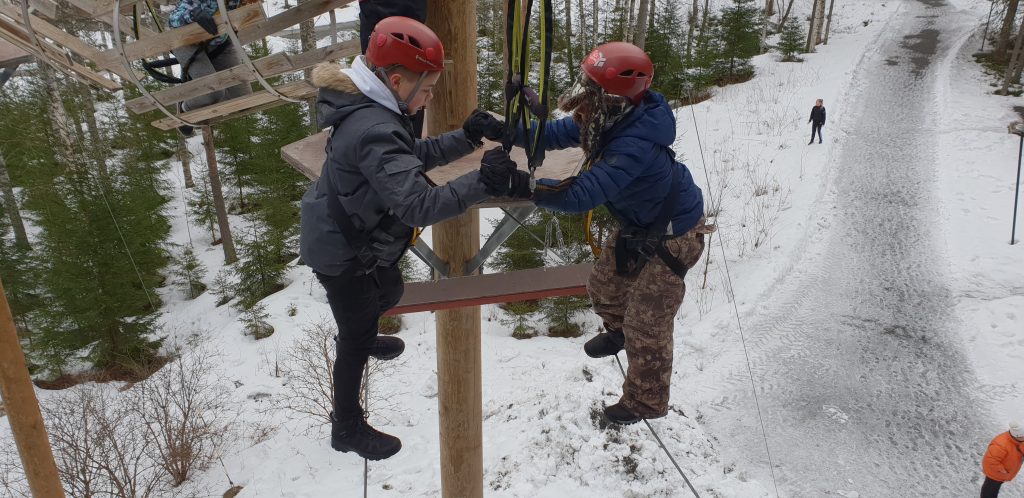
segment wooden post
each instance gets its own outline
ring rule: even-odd
[[[204,145],[209,173],[210,186],[217,216],[222,245],[226,264],[232,264],[238,260],[234,246],[222,191],[217,162],[212,129],[210,126],[202,126]]]
[[[481,314],[478,306],[438,312],[436,316],[439,405],[440,457],[443,498],[483,498],[482,411],[481,350]],[[452,61],[451,67],[444,72],[427,116],[427,129],[434,135],[458,128],[477,104],[476,2],[471,0],[433,0],[428,3],[428,23],[442,41],[446,50],[445,56]],[[433,226],[432,234],[435,251],[452,268],[452,276],[459,276],[465,264],[480,248],[479,215],[476,209],[465,214]]]
[[[64,498],[64,494],[38,403],[17,334],[7,299],[0,281],[0,394],[9,417],[10,425],[32,495],[38,497]]]

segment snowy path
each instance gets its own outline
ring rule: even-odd
[[[979,492],[980,454],[992,434],[982,428],[986,415],[974,394],[977,381],[961,349],[947,276],[950,265],[937,225],[936,171],[935,102],[939,71],[935,69],[974,23],[938,0],[907,1],[874,53],[863,59],[857,72],[863,88],[843,136],[842,153],[835,155],[834,196],[822,206],[821,218],[827,225],[788,277],[767,295],[759,310],[745,319],[753,367],[782,496],[798,497],[839,496],[856,497],[973,497]],[[733,373],[731,385],[707,419],[707,428],[720,442],[720,448],[762,479],[768,479],[764,453],[745,371]],[[1008,487],[1005,496],[1024,496],[1017,488]]]

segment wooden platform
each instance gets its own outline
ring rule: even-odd
[[[0,68],[4,68],[13,66],[17,66],[23,63],[30,61],[32,57],[29,53],[2,39],[0,39]]]
[[[395,315],[418,312],[444,310],[472,306],[586,294],[586,285],[593,265],[589,263],[575,265],[525,270],[495,274],[489,274],[427,282],[406,283],[402,301],[386,315]]]
[[[281,158],[310,179],[318,179],[326,156],[325,149],[328,130],[281,148]],[[537,177],[561,180],[572,176],[578,169],[583,156],[582,150],[578,148],[556,151],[548,151],[543,166],[537,170]],[[480,161],[485,151],[501,144],[485,141],[485,145],[469,155],[450,164],[433,169],[426,174],[435,184],[442,185],[480,167]],[[524,203],[505,199],[497,199],[474,206],[478,208],[485,207],[505,207]],[[524,149],[514,147],[511,156],[522,170],[527,170]]]

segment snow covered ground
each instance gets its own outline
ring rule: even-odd
[[[822,418],[857,428],[858,409],[822,400],[813,418],[785,418],[774,386],[763,384],[777,357],[780,365],[794,359],[772,348],[788,331],[764,326],[784,291],[790,295],[820,288],[791,280],[823,253],[848,218],[835,206],[843,196],[852,133],[862,130],[872,78],[885,71],[907,71],[912,59],[880,63],[886,46],[908,34],[894,31],[927,7],[946,9],[941,0],[845,1],[835,13],[830,41],[802,63],[778,63],[775,53],[755,58],[756,79],[718,90],[712,100],[677,111],[678,151],[719,213],[720,234],[713,238],[708,272],[690,271],[686,301],[677,321],[672,413],[652,423],[703,496],[748,498],[775,495],[756,412],[752,408],[745,354],[729,292],[729,277],[754,364],[754,383],[765,406],[767,437],[776,455],[782,496],[924,496],[904,482],[889,495],[868,493],[858,477],[845,485],[833,485],[816,468],[798,468],[784,454],[799,450],[780,435],[815,428]],[[1024,418],[1024,368],[1024,244],[1008,245],[1018,141],[1004,130],[1019,99],[995,96],[969,54],[981,41],[972,33],[987,12],[987,1],[951,0],[941,39],[943,49],[930,61],[935,87],[922,88],[921,133],[932,135],[935,181],[920,182],[936,202],[922,234],[940,241],[943,266],[937,277],[950,291],[946,344],[958,351],[967,380],[952,400],[973,402],[970,436],[981,430],[985,437],[957,448],[973,466],[956,477],[958,484],[978,479],[986,439],[1003,430],[1009,417]],[[484,460],[486,497],[686,497],[689,491],[646,429],[641,424],[619,430],[598,428],[593,413],[620,393],[621,377],[613,360],[595,361],[583,356],[582,344],[600,325],[593,315],[586,319],[587,336],[578,339],[540,338],[513,340],[496,307],[483,309]],[[237,437],[223,452],[222,461],[197,478],[196,487],[217,496],[233,483],[243,485],[242,497],[362,497],[363,460],[329,449],[326,426],[310,426],[276,407],[290,389],[279,369],[288,351],[311,324],[331,320],[323,291],[306,267],[292,267],[287,288],[264,300],[277,333],[261,342],[244,335],[237,311],[207,294],[187,302],[178,289],[161,289],[167,307],[161,322],[181,342],[195,333],[222,356],[221,368],[209,374],[230,389],[243,423],[272,429],[268,438]],[[430,313],[408,315],[400,335],[407,343],[407,353],[371,379],[372,422],[403,439],[404,449],[392,459],[369,465],[369,497],[434,497],[440,495],[434,319]],[[185,224],[183,201],[169,207],[178,244],[192,238],[212,280],[222,262],[221,247],[211,247],[201,228]],[[815,98],[823,98],[829,115],[824,145],[807,145],[808,115]],[[183,187],[179,164],[170,164],[167,176],[180,191]],[[1004,496],[1024,496],[1024,484],[1005,485]],[[830,483],[809,494],[796,481]],[[809,441],[813,446],[843,445],[845,439]],[[43,400],[64,396],[61,392],[38,391]],[[0,431],[8,438],[7,418],[0,418]],[[891,458],[909,450],[893,445]],[[726,274],[720,239],[729,265]]]

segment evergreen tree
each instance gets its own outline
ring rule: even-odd
[[[795,55],[799,53],[803,50],[805,43],[805,37],[803,33],[803,29],[798,19],[794,18],[789,18],[784,25],[777,48],[782,55],[782,62],[800,62],[803,60]]]
[[[180,255],[175,258],[172,270],[172,274],[175,278],[175,282],[185,290],[188,299],[193,299],[197,297],[207,289],[206,285],[202,280],[205,276],[207,271],[206,267],[199,261],[191,247],[186,247],[181,251]]]
[[[708,88],[722,80],[721,67],[718,63],[722,56],[721,28],[718,17],[709,15],[705,28],[697,33],[694,42],[694,46],[689,65],[684,72],[683,81],[683,93],[684,101],[691,103],[699,102],[708,96]]]
[[[720,32],[722,47],[721,58],[722,76],[726,79],[722,83],[727,84],[746,80],[753,76],[753,69],[750,63],[750,58],[760,53],[760,37],[761,15],[753,0],[733,0],[733,5],[722,9],[720,24]]]
[[[645,48],[656,68],[652,88],[672,99],[679,98],[684,93],[685,83],[684,76],[685,72],[684,49],[679,34],[685,31],[684,27],[685,21],[680,14],[681,5],[678,0],[666,0],[656,4],[655,15],[655,21],[648,30]]]
[[[49,359],[51,370],[58,370],[73,351],[86,350],[96,367],[139,367],[149,362],[160,342],[152,338],[159,299],[153,291],[163,280],[161,272],[167,261],[161,246],[171,227],[161,212],[167,200],[162,194],[157,161],[168,157],[170,148],[164,146],[171,135],[155,130],[142,119],[133,120],[120,111],[110,123],[111,130],[88,135],[67,132],[58,121],[48,142],[55,155],[40,158],[36,166],[45,171],[34,178],[32,187],[27,189],[26,208],[33,212],[39,235],[40,282],[48,304],[38,312],[38,334],[32,348],[41,356]],[[66,99],[60,103],[52,101],[46,100],[67,116],[94,112],[91,99]],[[113,157],[91,159],[87,153],[94,147],[113,151]],[[65,83],[50,80],[50,84],[66,89]],[[44,113],[44,120],[58,119],[51,113]],[[75,94],[62,91],[56,95]]]
[[[261,299],[283,288],[283,279],[287,267],[286,262],[282,262],[280,256],[284,242],[281,232],[269,228],[250,217],[252,224],[248,236],[243,239],[240,245],[242,258],[236,268],[238,280],[236,295],[239,299],[238,305],[240,309],[247,310],[256,305]]]

